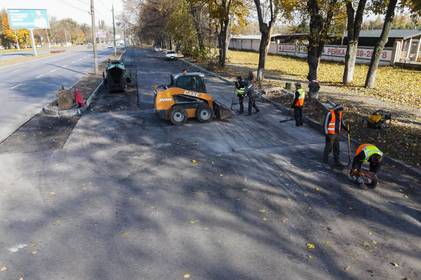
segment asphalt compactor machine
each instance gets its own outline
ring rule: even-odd
[[[155,110],[162,119],[168,120],[175,125],[183,125],[189,118],[196,118],[199,122],[204,123],[208,122],[215,118],[221,120],[227,119],[233,115],[231,110],[215,100],[211,95],[207,94],[207,92],[204,80],[204,74],[200,73],[182,73],[170,76],[172,82],[167,86],[158,86],[155,90]]]

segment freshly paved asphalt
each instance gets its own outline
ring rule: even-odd
[[[62,85],[68,87],[74,84],[85,74],[92,71],[93,66],[92,51],[85,49],[77,49],[75,50],[68,50],[66,53],[32,61],[0,68],[0,103],[2,108],[0,111],[0,142],[10,135],[12,132],[38,112],[48,103],[54,99],[57,89]],[[111,53],[111,49],[99,50],[99,60],[103,60]]]
[[[227,121],[216,121],[206,124],[190,121],[185,126],[175,127],[160,119],[153,113],[152,85],[168,83],[168,75],[186,67],[181,61],[168,62],[149,50],[129,50],[126,54],[127,62],[138,64],[138,76],[140,109],[121,106],[115,111],[102,112],[95,103],[91,112],[81,118],[63,148],[29,153],[11,152],[0,154],[0,267],[0,279],[107,279],[246,279],[420,279],[421,237],[420,180],[390,166],[384,166],[381,177],[381,184],[376,190],[359,190],[346,179],[346,171],[340,172],[320,163],[323,138],[319,133],[305,126],[297,128],[291,123],[278,123],[285,118],[272,104],[260,104],[261,112],[250,117],[237,115]],[[215,78],[207,78],[208,90],[219,100],[229,105],[233,87]],[[307,243],[313,243],[316,248],[307,249]]]

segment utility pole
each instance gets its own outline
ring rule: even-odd
[[[93,49],[94,67],[94,71],[95,75],[98,74],[98,65],[97,61],[96,44],[96,36],[95,19],[94,0],[90,0],[91,8],[91,13],[92,31],[92,43]]]
[[[113,28],[113,40],[114,52],[114,56],[116,56],[116,38],[115,23],[114,11],[114,7],[112,4],[112,12]]]

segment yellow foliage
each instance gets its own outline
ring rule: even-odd
[[[368,69],[368,65],[355,65],[354,82],[351,86],[343,86],[341,83],[344,69],[344,65],[339,63],[325,62],[320,62],[318,77],[322,84],[327,84],[344,88],[345,90],[362,94],[369,96],[373,96],[382,100],[399,104],[411,105],[416,107],[421,108],[421,71],[397,68],[389,66],[385,67],[380,67],[377,72],[375,89],[367,89],[363,88]],[[294,76],[298,79],[306,79],[308,72],[308,66],[305,60],[289,57],[274,55],[269,55],[266,61],[266,71],[273,72],[279,75],[280,78],[287,76]],[[236,66],[245,66],[249,68],[256,68],[258,63],[258,53],[234,51],[228,51],[229,64]]]

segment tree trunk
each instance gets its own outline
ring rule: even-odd
[[[261,39],[259,49],[259,60],[257,72],[257,80],[260,81],[264,79],[264,74],[263,72],[265,68],[265,65],[266,59],[270,45],[271,33],[271,27],[270,27],[266,25],[265,26],[264,28],[260,28],[261,30]]]
[[[349,41],[347,45],[347,49],[345,59],[345,67],[343,77],[343,83],[346,84],[350,84],[353,80],[355,66],[356,62],[358,46],[358,40],[356,40],[349,38],[350,41]]]
[[[225,67],[226,56],[227,50],[227,39],[228,35],[229,17],[228,19],[222,20],[220,22],[220,32],[218,36],[219,59],[219,63],[218,61],[220,67]]]
[[[366,4],[367,0],[359,0],[358,6],[356,14],[351,2],[347,2],[347,29],[348,33],[347,38],[348,38],[347,49],[345,59],[345,67],[343,77],[343,84],[350,84],[353,80],[355,65],[357,56],[358,44],[358,40],[361,28],[364,11]]]
[[[389,33],[392,26],[393,18],[394,18],[395,10],[398,0],[390,0],[388,6],[383,27],[381,35],[377,44],[373,52],[369,68],[366,79],[365,86],[367,88],[374,88],[375,86],[376,71],[377,71],[380,60],[381,54],[388,40]]]
[[[192,16],[193,20],[193,24],[195,28],[197,36],[198,45],[201,53],[202,53],[205,47],[204,46],[204,42],[202,30],[201,25],[201,16],[202,10],[201,12],[201,7],[194,7],[193,4],[190,4],[190,12]]]

